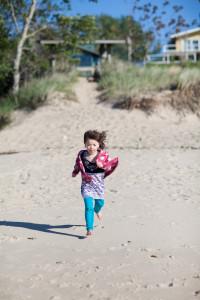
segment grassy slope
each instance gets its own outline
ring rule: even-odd
[[[77,73],[78,72],[74,71],[67,74],[55,74],[51,76],[45,77],[41,79],[35,79],[27,83],[22,87],[20,89],[18,93],[15,97],[11,94],[4,98],[0,103],[0,128],[4,126],[10,122],[11,112],[16,109],[23,109],[25,108],[30,110],[35,109],[39,106],[43,104],[46,100],[49,94],[56,91],[65,93],[67,98],[70,100],[75,98],[73,91],[73,85],[77,78]]]
[[[173,91],[169,103],[178,110],[187,109],[191,110],[194,112],[199,112],[200,108],[200,94],[199,90],[200,80],[200,69],[198,65],[189,66],[165,65],[153,65],[142,67],[137,67],[117,61],[110,65],[105,65],[102,69],[102,79],[99,86],[103,89],[103,100],[112,102],[115,107],[128,108],[136,108],[134,107],[145,109],[151,108],[151,105],[155,105],[155,99],[152,98],[152,94],[157,94],[163,91],[169,90]],[[145,97],[149,102],[147,106],[143,104]]]

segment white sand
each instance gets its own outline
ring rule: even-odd
[[[54,101],[50,104],[21,119],[17,118],[13,124],[0,132],[0,192],[1,212],[0,223],[1,227],[0,245],[1,249],[0,284],[0,300],[83,300],[87,299],[98,300],[195,300],[200,298],[200,184],[200,121],[192,114],[182,119],[166,108],[149,117],[139,111],[128,112],[113,109],[98,102],[94,83],[87,83],[85,79],[81,79],[75,88],[80,103],[61,103]],[[80,194],[80,177],[71,178],[71,173],[77,151],[83,146],[83,132],[89,129],[108,130],[108,146],[111,157],[117,155],[120,159],[120,166],[106,181],[106,203],[103,213],[103,220],[100,225],[96,219],[96,227],[93,236],[85,239],[84,207]]]

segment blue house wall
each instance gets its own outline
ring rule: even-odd
[[[99,56],[95,55],[91,53],[88,53],[84,52],[84,53],[73,55],[73,58],[75,58],[80,60],[79,66],[82,67],[90,67],[94,66],[98,64],[100,60]]]

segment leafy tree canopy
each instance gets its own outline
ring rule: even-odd
[[[97,37],[100,39],[112,39],[121,40],[119,39],[127,40],[128,37],[131,41],[132,47],[132,59],[135,60],[142,59],[145,55],[147,48],[147,44],[149,33],[145,33],[142,29],[140,23],[134,20],[132,16],[125,16],[120,18],[116,18],[106,15],[102,15],[97,18],[97,24],[98,32]],[[117,56],[122,59],[127,59],[127,46],[121,45],[116,45],[113,49],[113,53]]]

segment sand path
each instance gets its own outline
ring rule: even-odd
[[[0,244],[1,252],[0,289],[0,300],[23,300],[27,299],[50,300],[83,300],[87,299],[102,300],[194,300],[200,298],[200,239],[199,235],[200,221],[200,187],[200,121],[192,114],[182,119],[166,109],[149,117],[138,111],[130,112],[115,110],[98,102],[98,93],[94,83],[89,83],[84,79],[80,79],[75,88],[79,103],[60,102],[56,99],[27,116],[19,118],[10,126],[0,132],[0,190],[1,214],[0,221],[1,229]],[[96,220],[95,233],[92,238],[85,239],[83,204],[79,191],[80,177],[71,179],[71,173],[77,151],[84,146],[82,138],[84,131],[91,128],[108,131],[108,146],[111,157],[117,155],[120,159],[120,164],[116,172],[106,180],[106,205],[103,212],[105,217],[100,225]]]

